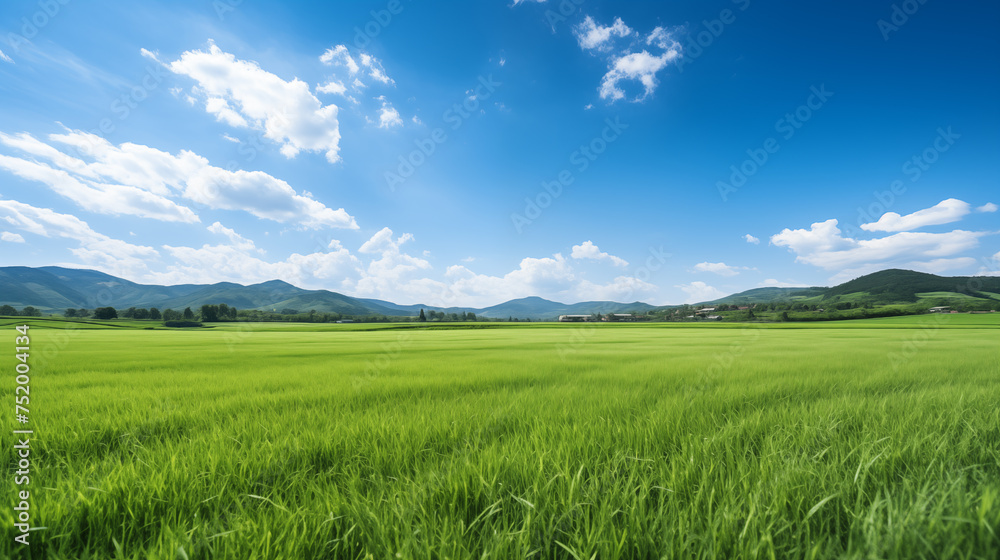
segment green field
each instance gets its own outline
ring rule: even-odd
[[[31,525],[30,559],[165,558],[308,559],[321,558],[994,558],[1000,549],[1000,313],[988,315],[942,315],[809,324],[457,325],[227,325],[209,329],[145,330],[149,323],[121,323],[121,327],[31,319]],[[4,444],[0,558],[29,558],[27,549],[14,542],[15,450]],[[6,434],[21,427],[13,419],[15,320],[0,320]]]

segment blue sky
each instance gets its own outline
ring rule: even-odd
[[[798,3],[743,0],[652,2],[548,1],[285,3],[229,0],[131,3],[46,1],[8,3],[0,23],[0,265],[88,267],[147,283],[258,282],[278,278],[306,287],[408,303],[481,307],[532,294],[565,302],[608,299],[666,304],[701,301],[759,286],[830,285],[884,268],[902,267],[948,275],[998,274],[1000,254],[996,160],[1000,147],[1000,110],[995,101],[1000,79],[1000,7],[931,1]]]

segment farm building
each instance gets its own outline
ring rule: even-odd
[[[558,320],[560,322],[586,322],[591,319],[591,315],[561,315]]]

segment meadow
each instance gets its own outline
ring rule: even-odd
[[[563,558],[998,558],[1000,546],[1000,314],[907,317],[808,324],[543,324],[381,325],[229,324],[210,329],[164,330],[136,321],[107,325],[31,320],[32,525],[30,548],[14,543],[15,450],[4,444],[0,557],[64,559]],[[13,418],[14,325],[26,322],[3,318],[1,326],[5,434],[18,427]]]

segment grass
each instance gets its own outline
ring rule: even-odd
[[[144,330],[142,326],[57,329],[37,319],[32,332],[32,524],[47,528],[30,534],[32,559],[155,558],[662,558],[997,558],[1000,526],[1000,317],[995,314],[907,317],[815,324],[507,325],[480,330],[463,325],[227,325],[194,331]],[[3,507],[0,558],[29,557],[14,541],[12,508]],[[14,454],[5,444],[0,496],[13,501]],[[5,372],[13,370],[13,320],[1,320],[10,342],[0,360]],[[3,376],[4,395],[11,395],[14,375]]]

